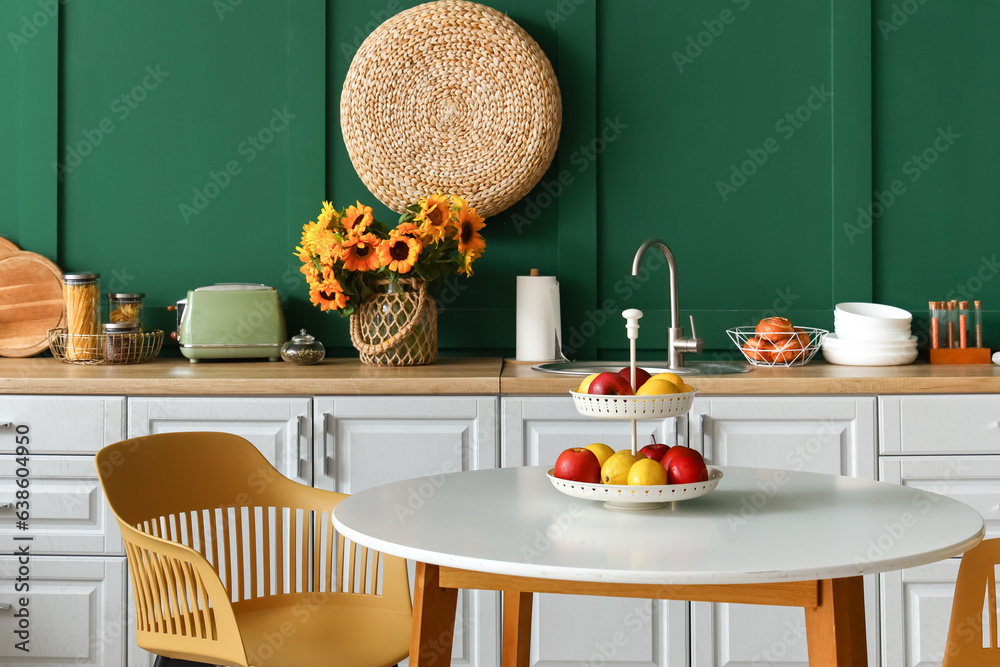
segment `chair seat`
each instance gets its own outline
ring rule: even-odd
[[[250,664],[256,667],[374,667],[381,665],[388,667],[408,657],[411,615],[342,603],[333,596],[300,595],[286,596],[288,604],[241,609],[239,604],[233,606]],[[317,646],[329,646],[329,651],[317,651]]]

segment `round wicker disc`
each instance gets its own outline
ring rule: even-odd
[[[416,6],[387,20],[365,39],[350,65],[341,98],[341,127],[350,158],[363,183],[381,202],[399,213],[420,198],[438,192],[463,195],[485,218],[500,212],[522,199],[541,178],[556,152],[561,122],[561,97],[552,66],[536,42],[510,18],[492,8],[462,0],[443,0]]]

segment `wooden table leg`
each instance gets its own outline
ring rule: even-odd
[[[451,664],[451,659],[458,589],[452,588],[442,588],[439,584],[439,566],[417,562],[415,574],[413,620],[411,635],[409,663],[411,667],[429,667]]]
[[[819,606],[805,609],[809,663],[810,667],[867,667],[867,649],[863,581],[861,576],[845,578],[820,580]]]
[[[503,593],[502,663],[502,667],[528,667],[529,663],[532,605],[532,593],[506,590]]]

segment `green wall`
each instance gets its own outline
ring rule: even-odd
[[[1000,331],[994,213],[998,208],[997,166],[1000,3],[905,0],[802,2],[798,0],[707,0],[667,3],[656,0],[493,0],[536,39],[556,67],[565,115],[558,155],[541,184],[513,208],[487,221],[487,250],[472,279],[461,279],[439,297],[442,353],[511,354],[514,346],[514,277],[537,267],[562,283],[564,336],[573,358],[623,355],[622,308],[639,307],[645,314],[640,345],[646,357],[663,357],[669,313],[666,267],[654,258],[637,280],[630,277],[631,258],[643,239],[660,236],[677,256],[682,317],[693,315],[710,350],[729,349],[724,330],[778,311],[807,326],[832,327],[832,307],[842,300],[876,300],[914,310],[920,330],[928,299],[958,298],[962,289],[985,302],[988,330]],[[173,329],[166,307],[194,287],[214,282],[249,281],[271,284],[281,291],[290,329],[307,328],[340,354],[350,355],[347,321],[311,308],[293,250],[303,223],[314,218],[324,198],[340,207],[359,199],[372,204],[383,221],[395,218],[365,190],[349,161],[339,130],[339,90],[356,48],[383,19],[417,3],[407,0],[185,0],[91,0],[57,4],[52,0],[6,0],[0,4],[0,84],[0,234],[71,269],[100,271],[105,289],[144,291],[156,325]],[[928,149],[926,171],[910,163]],[[1000,332],[986,341],[1000,347]]]

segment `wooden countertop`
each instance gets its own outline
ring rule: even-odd
[[[1000,393],[1000,366],[995,364],[981,365],[932,365],[920,362],[905,366],[883,367],[862,367],[838,366],[814,361],[805,366],[786,368],[771,368],[759,367],[745,373],[713,376],[689,375],[688,382],[699,390],[699,395],[740,395],[860,394],[864,395],[889,394]],[[501,378],[501,392],[507,394],[563,394],[579,385],[582,376],[559,375],[531,370],[531,366],[505,364]]]
[[[339,395],[478,394],[495,395],[499,393],[502,358],[441,358],[432,365],[392,368],[366,366],[356,359],[330,359],[311,366],[295,366],[286,363],[253,360],[229,362],[203,361],[193,365],[185,359],[157,359],[148,363],[129,365],[80,365],[64,363],[52,358],[31,358],[27,359],[0,359],[0,394],[92,394],[135,395]]]
[[[51,358],[0,359],[0,394],[211,395],[498,395],[562,395],[579,384],[581,376],[557,375],[531,370],[530,366],[505,363],[499,358],[441,358],[433,365],[391,368],[365,366],[356,359],[329,359],[317,365],[298,367],[281,362],[250,361],[189,363],[186,359],[157,359],[150,363],[116,366],[67,364]],[[931,365],[924,363],[895,367],[846,367],[814,362],[799,368],[758,368],[746,373],[717,376],[691,376],[689,381],[702,395],[933,394],[1000,393],[1000,365]]]

